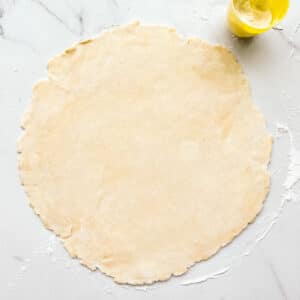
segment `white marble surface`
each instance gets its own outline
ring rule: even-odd
[[[0,219],[0,299],[6,300],[29,299],[188,299],[273,299],[300,299],[300,209],[299,198],[300,184],[295,182],[300,174],[300,1],[292,0],[289,14],[279,28],[252,40],[242,41],[232,37],[225,27],[226,6],[229,0],[39,0],[0,0],[0,178],[1,186]],[[51,57],[79,40],[96,35],[106,28],[130,22],[138,19],[145,24],[162,24],[176,27],[179,33],[185,36],[196,36],[212,42],[226,45],[237,55],[250,81],[254,99],[267,118],[269,127],[274,136],[274,147],[272,163],[269,168],[272,173],[272,185],[270,194],[258,219],[232,243],[207,262],[199,263],[184,276],[146,288],[138,288],[116,285],[105,275],[91,272],[69,257],[55,237],[45,229],[28,205],[25,195],[19,183],[17,167],[16,141],[20,134],[19,121],[30,99],[32,85],[37,80],[46,76],[46,64]],[[201,283],[183,285],[197,280]]]

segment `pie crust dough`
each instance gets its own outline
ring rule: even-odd
[[[221,46],[208,44],[198,39],[181,39],[174,29],[156,26],[145,26],[135,23],[102,34],[95,39],[83,41],[51,60],[48,66],[48,79],[35,84],[30,108],[23,121],[24,133],[18,145],[20,175],[31,205],[46,226],[60,237],[71,256],[79,258],[81,263],[94,270],[98,268],[119,283],[142,284],[168,279],[172,275],[181,275],[196,262],[209,258],[241,232],[258,215],[269,189],[268,165],[273,141],[265,126],[265,120],[251,100],[248,84],[236,59],[229,50]]]

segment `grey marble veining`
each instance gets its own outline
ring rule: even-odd
[[[300,220],[300,188],[295,184],[293,200],[282,201],[287,192],[283,186],[291,163],[289,155],[292,145],[299,153],[300,147],[300,91],[299,87],[300,69],[300,1],[292,0],[288,17],[273,30],[257,38],[245,41],[235,38],[228,32],[225,22],[228,0],[151,0],[0,0],[0,180],[1,184],[0,219],[0,233],[2,238],[0,244],[0,299],[126,299],[227,299],[259,300],[300,299]],[[250,82],[254,100],[267,118],[269,128],[274,136],[273,158],[270,167],[272,178],[271,192],[258,219],[229,246],[207,262],[199,263],[184,276],[146,288],[137,288],[116,285],[107,277],[99,273],[94,273],[80,266],[78,262],[69,258],[59,241],[45,229],[29,207],[24,193],[19,183],[17,168],[16,141],[20,134],[19,121],[30,99],[32,86],[37,80],[46,77],[46,64],[49,59],[80,40],[98,35],[103,30],[136,21],[147,24],[157,24],[175,27],[182,36],[194,36],[229,47],[237,56]],[[183,280],[187,281],[217,273],[221,276],[212,276],[200,284],[182,285]],[[293,138],[293,145],[289,137],[289,131]]]
[[[68,23],[67,23],[55,13],[50,9],[49,9],[47,5],[43,2],[39,0],[31,0],[32,2],[36,4],[50,16],[52,17],[63,26],[70,32],[74,34],[78,34],[77,31],[76,31],[69,27]],[[79,18],[82,27],[82,18],[80,15]]]

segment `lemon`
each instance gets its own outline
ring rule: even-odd
[[[289,5],[289,0],[231,0],[228,13],[228,22],[230,30],[238,37],[251,37],[264,32],[271,28],[284,17],[288,9]]]

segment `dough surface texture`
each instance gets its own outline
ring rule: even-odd
[[[156,26],[143,26],[135,23],[102,34],[95,39],[84,41],[51,60],[48,66],[48,79],[37,83],[34,88],[30,107],[23,121],[24,132],[18,144],[20,177],[29,198],[30,204],[46,226],[60,237],[67,251],[92,270],[98,268],[119,283],[142,284],[168,279],[172,275],[181,275],[196,262],[209,258],[242,231],[258,215],[269,189],[268,165],[273,141],[266,129],[264,118],[252,102],[247,81],[230,50],[195,39],[181,39],[173,29]]]

